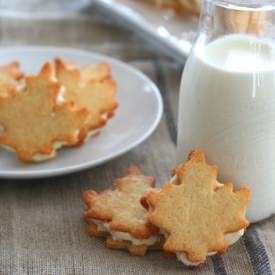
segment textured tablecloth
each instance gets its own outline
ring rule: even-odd
[[[0,180],[0,274],[104,274],[255,274],[272,274],[275,270],[275,217],[251,227],[240,241],[231,247],[225,256],[215,256],[208,259],[206,263],[197,268],[188,268],[174,260],[164,260],[159,252],[151,252],[145,257],[134,257],[125,252],[106,249],[102,239],[92,239],[88,237],[82,216],[84,207],[82,196],[83,191],[92,188],[99,191],[111,186],[113,179],[124,175],[129,164],[139,165],[145,174],[155,176],[160,184],[169,179],[169,172],[175,165],[176,126],[178,93],[182,67],[176,62],[164,56],[152,48],[130,31],[116,25],[91,8],[82,15],[48,19],[37,16],[31,20],[25,15],[19,18],[12,15],[0,14],[0,37],[2,46],[17,45],[54,45],[80,48],[114,56],[139,69],[149,76],[160,88],[165,105],[164,115],[159,126],[153,135],[144,143],[125,155],[98,167],[74,174],[55,178],[19,181],[13,180]]]

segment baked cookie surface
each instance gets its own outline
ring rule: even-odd
[[[0,66],[0,96],[8,96],[10,91],[16,91],[20,84],[19,80],[20,81],[24,76],[20,69],[20,65],[19,62],[15,61],[6,65]]]
[[[74,63],[66,63],[60,59],[56,59],[55,62],[56,76],[58,81],[64,86],[65,90],[63,96],[66,101],[74,101],[79,108],[86,108],[91,114],[89,121],[87,123],[87,127],[91,130],[100,128],[104,126],[110,117],[114,116],[114,112],[118,105],[116,99],[114,98],[116,90],[116,83],[110,74],[110,69],[107,63],[103,63],[96,65],[88,65],[78,69]]]
[[[54,77],[54,71],[51,64],[46,63],[43,67],[38,75],[26,77],[26,82],[25,87],[21,93],[13,93],[7,97],[0,98],[0,123],[1,127],[0,140],[0,145],[8,147],[16,151],[17,156],[22,160],[27,162],[38,161],[38,157],[54,157],[57,148],[66,145],[73,145],[79,142],[79,133],[84,126],[89,118],[89,113],[84,109],[76,109],[73,103],[69,102],[58,104],[58,98],[61,86],[56,81]]]
[[[196,265],[205,261],[207,255],[218,254],[225,253],[232,238],[238,239],[250,223],[245,217],[245,213],[249,200],[251,196],[251,192],[249,188],[244,187],[234,191],[232,183],[221,184],[217,182],[217,167],[209,165],[206,162],[204,153],[200,151],[195,151],[190,154],[188,162],[179,166],[175,171],[173,175],[173,179],[162,187],[160,191],[152,191],[147,195],[147,199],[151,208],[151,213],[149,217],[150,222],[161,230],[166,238],[165,242],[163,247],[165,251],[174,253],[180,258],[191,264]]]
[[[89,231],[92,236],[97,236],[103,234],[103,236],[112,236],[108,240],[109,244],[112,243],[115,249],[115,242],[120,245],[123,241],[123,247],[128,249],[131,253],[132,246],[137,247],[141,250],[141,245],[145,250],[159,242],[160,238],[156,229],[147,222],[148,210],[143,207],[140,201],[148,192],[154,190],[154,186],[155,182],[153,178],[142,175],[138,168],[131,166],[126,177],[115,180],[115,184],[116,188],[113,190],[107,190],[99,194],[94,191],[88,191],[84,192],[84,200],[87,205],[87,209],[85,212],[85,217],[89,225]]]

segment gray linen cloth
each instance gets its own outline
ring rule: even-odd
[[[148,140],[130,152],[99,167],[89,169],[75,174],[53,178],[33,180],[0,180],[0,274],[51,274],[55,275],[64,274],[207,274],[272,274],[275,270],[275,217],[250,227],[243,238],[230,248],[226,255],[210,257],[206,263],[197,268],[188,268],[174,260],[164,260],[160,252],[151,252],[144,257],[132,257],[126,252],[106,249],[102,239],[92,239],[88,237],[82,216],[84,208],[81,192],[92,188],[99,191],[111,186],[114,178],[124,175],[129,164],[139,165],[145,174],[156,177],[159,185],[169,179],[169,173],[175,164],[176,125],[178,94],[182,68],[178,63],[164,56],[155,49],[151,48],[133,33],[116,25],[94,11],[84,15],[49,19],[41,17],[29,19],[25,16],[19,17],[0,15],[0,30],[1,46],[24,45],[51,45],[81,48],[113,56],[139,69],[149,76],[160,88],[165,105],[164,115],[158,128]]]

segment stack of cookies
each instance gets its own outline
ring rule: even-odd
[[[102,237],[106,238],[107,248],[126,249],[133,255],[144,255],[148,249],[163,249],[165,256],[173,256],[186,265],[191,266],[196,266],[204,262],[208,256],[225,253],[229,245],[234,243],[243,235],[250,222],[244,217],[251,195],[250,188],[244,187],[234,191],[232,183],[221,184],[217,180],[217,167],[207,164],[204,153],[198,150],[191,153],[187,162],[178,166],[173,172],[171,180],[163,185],[160,189],[155,188],[153,178],[142,175],[138,168],[130,167],[127,177],[115,180],[115,190],[107,190],[99,194],[94,191],[86,191],[83,196],[87,206],[85,217],[88,223],[88,231],[91,236]]]
[[[89,65],[79,68],[73,61],[65,62],[60,59],[56,59],[53,64],[49,63],[44,64],[42,68],[38,74],[33,76],[26,76],[20,71],[18,62],[13,62],[0,68],[0,145],[15,152],[20,160],[27,162],[43,161],[52,158],[56,156],[56,150],[65,146],[75,146],[80,145],[84,142],[91,136],[97,134],[99,131],[114,114],[114,112],[118,105],[115,98],[116,84],[110,73],[110,66],[106,63],[102,63],[94,65]]]

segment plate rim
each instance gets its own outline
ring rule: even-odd
[[[56,51],[69,54],[71,53],[73,54],[85,56],[89,55],[102,60],[113,63],[130,71],[146,81],[146,83],[149,83],[156,98],[157,102],[157,112],[154,121],[148,130],[142,135],[123,149],[114,154],[110,157],[106,156],[99,159],[95,162],[91,163],[91,161],[86,162],[82,164],[77,164],[62,168],[53,168],[46,170],[40,170],[19,172],[11,171],[0,171],[0,178],[5,179],[25,179],[46,178],[71,174],[94,167],[98,166],[101,164],[114,159],[128,152],[142,143],[151,136],[156,129],[159,124],[163,114],[163,109],[164,109],[162,97],[159,89],[153,80],[151,80],[148,76],[138,69],[133,67],[122,61],[112,57],[97,52],[70,47],[50,46],[31,45],[31,46],[26,45],[18,46],[0,46],[0,54],[7,52],[12,52],[17,50],[24,51],[42,51]]]

